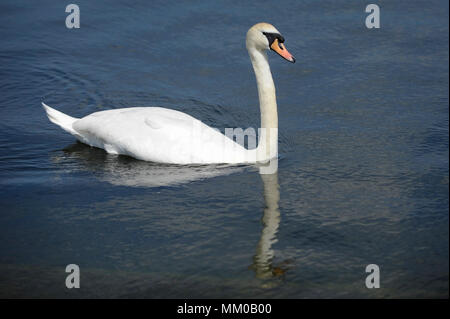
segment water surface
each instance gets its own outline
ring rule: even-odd
[[[3,1],[0,7],[0,297],[6,297],[271,298],[347,298],[448,297],[448,186],[448,1],[378,1],[382,17],[380,30],[367,30],[364,25],[366,3],[359,1],[212,1],[204,2],[154,1],[79,1],[82,28],[73,31],[65,28],[65,4],[55,1]],[[245,34],[250,25],[263,20],[274,24],[286,37],[286,46],[298,59],[294,66],[271,53],[269,57],[277,89],[281,159],[277,175],[260,176],[257,169],[245,167],[182,167],[143,162],[84,146],[47,120],[39,103],[43,102],[78,118],[96,111],[133,106],[161,106],[184,111],[217,128],[259,126],[259,112],[255,79],[245,47]],[[74,263],[81,267],[81,289],[65,289],[65,266]],[[365,288],[365,266],[374,263],[381,268],[381,289]]]

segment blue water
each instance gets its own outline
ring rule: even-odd
[[[369,30],[364,26],[366,1],[206,1],[202,2],[156,1],[76,1],[81,11],[81,29],[65,28],[65,3],[58,1],[6,1],[0,7],[0,297],[16,297],[273,298],[415,298],[448,297],[449,267],[449,180],[448,1],[376,1],[381,9],[381,28]],[[215,127],[259,127],[258,99],[253,71],[244,45],[248,27],[263,20],[274,24],[286,38],[286,46],[298,61],[294,65],[268,53],[277,89],[281,159],[277,176],[260,176],[255,168],[181,167],[142,162],[76,143],[75,139],[48,121],[40,105],[42,101],[72,116],[81,117],[95,111],[134,106],[161,106],[184,111]],[[65,266],[74,263],[81,268],[81,289],[65,288]],[[367,264],[378,264],[381,276],[380,289],[366,289]]]

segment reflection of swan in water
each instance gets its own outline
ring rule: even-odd
[[[279,200],[280,196],[278,180],[278,173],[272,174],[260,174],[262,180],[264,185],[264,196],[265,206],[262,220],[263,228],[260,239],[257,246],[256,253],[253,258],[253,263],[251,267],[255,272],[257,278],[266,279],[283,275],[287,271],[285,267],[281,265],[277,267],[272,264],[274,253],[272,245],[277,242],[276,235],[280,221]]]
[[[193,165],[185,166],[156,163],[141,161],[125,156],[120,156],[108,154],[99,149],[91,148],[81,143],[75,143],[64,149],[64,155],[53,156],[52,161],[60,161],[75,162],[75,169],[87,170],[92,172],[99,179],[118,186],[147,187],[172,186],[213,177],[231,174],[242,171],[250,166],[212,165]]]

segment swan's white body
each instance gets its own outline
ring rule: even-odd
[[[91,146],[101,148],[112,154],[123,154],[142,160],[164,163],[183,164],[234,163],[241,163],[248,162],[249,152],[255,152],[255,150],[249,151],[221,133],[187,114],[175,110],[157,107],[143,107],[127,108],[95,112],[81,119],[71,118],[47,106],[43,104],[51,121],[57,124],[76,137],[80,141]],[[63,116],[67,117],[66,121],[62,121]]]
[[[279,33],[274,27],[268,24],[261,23],[252,27],[247,34],[247,47],[254,69],[257,81],[261,113],[261,131],[257,149],[248,150],[221,133],[189,115],[175,110],[157,107],[141,107],[118,109],[96,112],[80,119],[74,118],[60,112],[42,103],[50,120],[74,136],[80,141],[91,146],[101,148],[112,154],[124,154],[141,160],[165,163],[181,164],[246,163],[263,162],[277,156],[277,133],[278,125],[275,89],[266,53],[269,45],[262,32]]]

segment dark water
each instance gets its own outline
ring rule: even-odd
[[[192,3],[175,1],[76,1],[81,10],[81,29],[65,29],[65,3],[58,1],[14,1],[0,2],[0,297],[243,297],[284,298],[341,297],[448,297],[449,222],[448,1],[376,1],[381,9],[381,29],[369,31],[364,25],[366,1],[209,1]],[[215,127],[258,127],[259,113],[255,79],[245,47],[245,33],[250,26],[259,21],[271,22],[285,35],[287,48],[298,58],[294,65],[269,54],[278,95],[281,159],[277,176],[260,176],[254,168],[190,167],[165,166],[112,155],[75,143],[75,139],[48,121],[40,105],[41,101],[78,118],[95,111],[132,106],[162,106],[186,112]],[[65,266],[73,262],[81,267],[81,288],[69,290],[65,288]],[[365,288],[365,266],[375,262],[381,269],[381,289]]]

